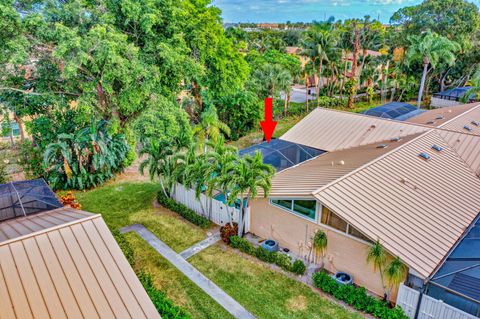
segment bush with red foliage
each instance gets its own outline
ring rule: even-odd
[[[237,223],[233,223],[233,225],[231,225],[228,223],[226,224],[220,228],[220,232],[221,238],[225,243],[230,244],[230,237],[233,236],[237,235],[238,231],[238,225]]]

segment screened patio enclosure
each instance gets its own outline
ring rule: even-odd
[[[3,184],[0,184],[0,221],[29,215],[62,207],[63,206],[56,197],[54,193],[43,179],[36,179],[34,180],[20,181]]]
[[[444,263],[430,281],[427,291],[427,294],[448,304],[480,318],[480,214],[476,220],[466,232],[462,239],[448,257]]]
[[[401,102],[391,102],[386,104],[372,108],[362,113],[371,116],[389,119],[403,121],[424,112],[424,110],[421,110],[414,106],[410,104]]]
[[[238,151],[240,156],[250,155],[254,155],[257,150],[263,154],[263,163],[272,165],[278,172],[290,167],[298,164],[324,153],[325,151],[313,148],[303,145],[279,139],[273,139],[269,142],[271,143],[263,142]]]

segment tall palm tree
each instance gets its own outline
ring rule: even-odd
[[[228,125],[219,120],[216,107],[212,105],[205,109],[203,113],[202,111],[200,123],[196,125],[193,129],[193,133],[204,146],[204,154],[208,153],[207,152],[207,145],[210,140],[214,142],[223,134],[229,136],[231,132]]]
[[[406,65],[408,66],[414,63],[421,63],[423,66],[423,71],[417,101],[417,107],[420,108],[426,81],[428,73],[433,69],[437,67],[440,63],[444,63],[450,66],[455,62],[456,57],[455,52],[459,50],[459,46],[456,42],[452,41],[447,38],[434,33],[429,30],[422,35],[415,35],[409,37],[410,46],[406,55]]]
[[[372,264],[374,268],[374,271],[379,271],[381,279],[382,287],[384,291],[384,298],[386,298],[386,292],[384,280],[384,270],[386,265],[387,259],[387,253],[384,249],[378,239],[373,245],[369,248],[367,256],[367,262]]]
[[[238,236],[242,237],[245,223],[245,208],[249,207],[250,200],[258,195],[259,189],[263,189],[264,197],[267,197],[271,187],[271,180],[276,170],[270,165],[263,163],[263,155],[258,151],[252,156],[248,155],[238,160],[236,164],[230,172],[231,176],[231,185],[232,189],[230,198],[229,199],[229,204],[234,204],[234,203],[238,197],[240,200],[240,214],[238,229]]]
[[[231,178],[230,173],[235,165],[238,158],[237,149],[232,146],[226,145],[223,138],[219,138],[215,144],[212,143],[210,146],[212,150],[207,155],[207,159],[210,164],[208,173],[211,177],[208,181],[207,193],[211,198],[214,190],[218,190],[224,197],[230,226],[233,226],[232,217],[229,211],[229,201],[231,186]]]
[[[293,78],[290,73],[286,70],[284,70],[278,74],[276,79],[278,88],[284,92],[284,116],[286,115],[289,103],[291,92],[291,87],[293,83]]]
[[[408,270],[399,257],[396,257],[387,265],[384,272],[385,272],[385,276],[388,284],[389,284],[389,289],[388,294],[391,294],[393,288],[397,286],[405,280]]]

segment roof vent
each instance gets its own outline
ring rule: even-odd
[[[339,163],[339,165],[345,165],[345,163],[342,159]]]
[[[389,146],[386,144],[380,144],[375,148],[380,149],[386,148]]]
[[[433,145],[432,148],[433,149],[438,152],[440,152],[444,149],[443,148],[437,145]]]
[[[472,130],[473,129],[469,126],[467,125],[466,124],[463,128],[468,131],[471,132]]]
[[[376,127],[376,125],[374,124],[370,126],[370,129],[375,129]]]
[[[436,122],[432,120],[425,123],[428,125],[431,125],[435,123]]]
[[[440,115],[441,116],[438,116],[434,119],[439,120],[445,119],[444,118],[444,116]]]
[[[401,138],[399,137],[395,137],[390,140],[392,142],[397,142],[401,140]]]
[[[431,158],[430,155],[424,152],[423,152],[419,154],[419,157],[424,158],[422,159],[429,160]]]
[[[476,121],[472,121],[471,124],[473,124],[473,125],[478,127],[479,125],[480,127],[480,122]]]

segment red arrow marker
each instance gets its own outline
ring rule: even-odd
[[[264,102],[265,108],[264,110],[265,114],[265,120],[260,122],[261,127],[264,133],[265,139],[268,143],[270,142],[277,123],[276,121],[273,121],[272,100],[272,98],[265,98]]]

